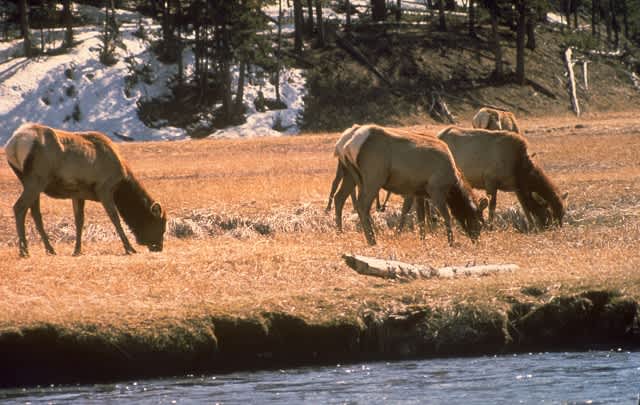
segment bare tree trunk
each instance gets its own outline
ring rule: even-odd
[[[218,27],[218,32],[222,40],[221,48],[222,46],[221,70],[223,86],[222,106],[225,117],[225,122],[231,122],[233,115],[232,93],[231,88],[232,81],[231,66],[230,37],[229,27],[224,24]]]
[[[468,9],[468,29],[469,35],[474,39],[477,35],[475,26],[476,24],[476,15],[475,0],[469,0]]]
[[[30,30],[29,23],[29,8],[26,0],[19,0],[20,18],[20,24],[22,33],[23,41],[23,45],[24,53],[26,57],[32,57],[32,46]]]
[[[313,37],[314,25],[314,21],[313,14],[314,16],[313,5],[313,0],[307,0],[307,11],[308,15],[307,26],[307,32],[309,37]]]
[[[597,15],[597,5],[598,1],[596,0],[592,0],[591,3],[591,26],[592,36],[596,37],[598,33],[597,26],[597,20],[598,22]]]
[[[170,0],[163,0],[163,12],[162,27],[163,39],[165,43],[170,39],[172,35],[172,31],[170,28]]]
[[[71,0],[63,0],[63,17],[65,28],[64,47],[69,48],[73,47],[73,32],[72,21],[71,4]]]
[[[157,17],[157,7],[156,0],[149,0],[149,8],[150,6],[152,16],[155,18]]]
[[[244,59],[240,61],[239,71],[239,75],[237,87],[235,104],[234,111],[234,116],[239,116],[244,113],[243,109],[244,103],[243,105],[244,90],[246,71],[246,63]]]
[[[492,45],[495,61],[495,68],[494,75],[496,78],[500,78],[503,76],[502,53],[499,34],[498,25],[497,5],[495,3],[490,6],[491,27],[492,39]]]
[[[395,13],[396,21],[401,21],[402,13],[402,5],[401,0],[397,0],[396,8]]]
[[[614,48],[618,48],[619,44],[620,25],[619,25],[616,11],[615,6],[615,1],[613,0],[609,0],[610,7],[611,21],[611,25],[613,32],[614,37],[613,42]]]
[[[571,7],[572,0],[562,0],[563,12],[564,15],[566,20],[566,25],[569,30],[571,27],[571,13],[572,5]]]
[[[294,12],[294,50],[297,54],[302,52],[302,43],[303,17],[303,11],[302,4],[301,0],[293,0]]]
[[[345,31],[349,31],[351,28],[351,2],[348,0],[345,1],[346,9],[346,16],[345,27]]]
[[[532,50],[536,50],[536,43],[535,30],[537,19],[537,15],[530,14],[526,21],[526,33],[527,39],[526,48]]]
[[[280,104],[280,79],[281,57],[282,35],[283,8],[282,10],[282,0],[278,0],[279,9],[278,20],[277,43],[276,59],[277,58],[275,77],[275,86],[276,102]],[[318,21],[321,21],[321,18],[318,18]],[[318,0],[318,4],[320,1]]]
[[[628,40],[629,36],[629,9],[627,0],[621,0],[622,1],[623,19],[624,35]]]
[[[516,44],[516,80],[518,84],[523,85],[525,82],[525,45],[526,23],[526,19],[527,9],[525,0],[520,0],[516,3],[517,13],[517,21]]]
[[[183,52],[183,47],[181,27],[181,23],[177,24],[176,49],[176,58],[178,66],[178,80],[179,84],[182,84],[184,75],[184,67],[182,54]],[[176,4],[177,10],[176,9],[178,22],[182,20],[182,11],[181,2],[177,0]]]
[[[445,15],[444,0],[438,0],[439,20],[439,30],[442,31],[447,31],[447,29]]]
[[[194,73],[197,80],[200,77],[201,67],[201,52],[202,54],[201,47],[201,26],[195,24],[194,29],[195,34],[194,55],[194,67],[195,71]]]
[[[371,0],[372,12],[372,17],[373,21],[384,21],[386,18],[386,0]]]
[[[606,38],[607,43],[611,45],[612,39],[612,34],[611,30],[612,26],[611,15],[611,9],[608,3],[604,8],[605,16]],[[610,3],[612,1],[610,0],[606,0]]]
[[[322,13],[322,0],[316,0],[315,4],[316,6],[316,20],[317,26],[318,42],[320,47],[325,47],[325,34],[323,18]]]

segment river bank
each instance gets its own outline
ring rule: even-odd
[[[20,192],[20,184],[6,164],[0,166],[0,364],[3,385],[108,379],[134,375],[138,377],[296,364],[536,350],[577,349],[600,345],[637,346],[637,307],[640,300],[640,251],[636,248],[640,235],[640,146],[637,113],[624,113],[521,120],[533,152],[561,191],[570,193],[564,227],[529,233],[519,227],[518,203],[511,193],[499,193],[496,222],[473,244],[456,228],[454,247],[449,246],[442,223],[421,242],[414,230],[395,234],[402,200],[393,196],[388,211],[374,214],[380,244],[367,247],[351,207],[345,207],[343,234],[336,234],[332,215],[323,212],[336,164],[331,152],[338,134],[241,140],[131,143],[119,145],[123,155],[150,193],[164,205],[170,219],[163,253],[140,252],[127,257],[100,204],[87,203],[82,257],[72,257],[74,232],[71,202],[42,197],[43,222],[59,255],[46,255],[31,221],[27,220],[31,258],[19,259],[12,207]],[[521,269],[512,273],[480,277],[420,280],[408,283],[363,276],[348,268],[341,258],[345,252],[432,266],[514,263]]]
[[[100,330],[87,325],[78,325],[74,331],[48,324],[0,333],[0,376],[0,387],[105,381],[283,367],[364,361],[476,355],[490,355],[509,352],[579,350],[597,347],[640,348],[640,329],[638,325],[638,302],[608,291],[590,291],[574,296],[558,297],[543,305],[512,304],[507,311],[471,306],[459,306],[446,311],[414,306],[401,313],[383,314],[372,311],[357,319],[320,324],[307,323],[304,319],[284,313],[264,313],[260,318],[248,319],[216,318],[189,320],[185,324],[167,325],[165,330],[152,332]]]

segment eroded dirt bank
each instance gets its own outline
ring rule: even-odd
[[[542,305],[514,303],[503,309],[473,306],[458,306],[444,311],[418,305],[411,306],[401,313],[386,314],[372,310],[353,320],[343,320],[311,325],[301,318],[282,313],[265,313],[258,319],[240,319],[216,317],[193,320],[188,323],[125,333],[94,329],[89,325],[81,325],[75,330],[43,325],[0,333],[0,384],[5,387],[41,384],[91,382],[110,380],[275,367],[387,359],[477,355],[534,350],[548,351],[563,350],[582,350],[593,347],[640,347],[638,302],[610,291],[589,291],[578,295],[557,297]]]

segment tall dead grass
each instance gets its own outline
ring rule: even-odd
[[[636,246],[640,237],[640,169],[640,126],[628,115],[585,117],[579,122],[569,117],[541,120],[522,120],[533,151],[561,190],[570,192],[566,226],[544,232],[525,232],[518,225],[522,219],[514,196],[499,192],[496,224],[482,234],[479,244],[472,244],[459,230],[455,232],[456,244],[450,248],[441,225],[422,242],[412,230],[397,236],[395,229],[402,200],[395,195],[387,212],[374,214],[380,245],[367,247],[349,202],[344,209],[345,232],[336,234],[332,215],[323,211],[335,167],[332,148],[338,134],[247,140],[194,141],[167,143],[122,144],[120,149],[146,187],[168,210],[170,219],[164,253],[143,252],[127,257],[100,204],[88,203],[84,236],[85,256],[72,258],[74,231],[71,201],[42,198],[43,217],[59,256],[47,257],[29,219],[30,259],[18,259],[12,207],[21,189],[7,165],[0,165],[0,328],[9,328],[44,322],[73,327],[90,324],[119,329],[149,330],[157,325],[214,315],[257,316],[266,311],[283,311],[315,321],[350,318],[369,309],[394,311],[409,305],[424,304],[442,307],[470,303],[504,307],[515,300],[540,302],[559,295],[593,289],[612,289],[640,299],[640,254]],[[493,263],[516,263],[523,269],[512,274],[453,280],[427,280],[404,284],[360,276],[341,263],[341,254],[349,252],[436,266]]]

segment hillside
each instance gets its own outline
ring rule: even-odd
[[[501,29],[505,77],[499,80],[493,79],[494,59],[488,44],[489,26],[485,24],[480,27],[478,38],[474,39],[466,34],[465,21],[452,19],[449,32],[440,32],[432,25],[377,25],[355,26],[349,40],[385,78],[383,79],[339,46],[311,52],[309,57],[315,67],[306,74],[308,95],[305,99],[305,129],[339,130],[356,122],[376,122],[391,125],[400,125],[434,121],[432,107],[435,95],[440,96],[460,123],[467,122],[474,112],[483,105],[493,105],[508,109],[520,116],[536,117],[572,113],[563,54],[568,46],[574,46],[574,59],[588,61],[588,90],[582,79],[582,62],[575,65],[580,106],[585,114],[633,109],[640,100],[640,88],[633,81],[628,62],[633,51],[608,56],[596,51],[602,45],[590,39],[590,33],[562,33],[558,24],[547,23],[537,28],[537,49],[526,52],[526,75],[529,82],[523,86],[514,84],[513,75],[515,68],[515,34],[506,27]]]

